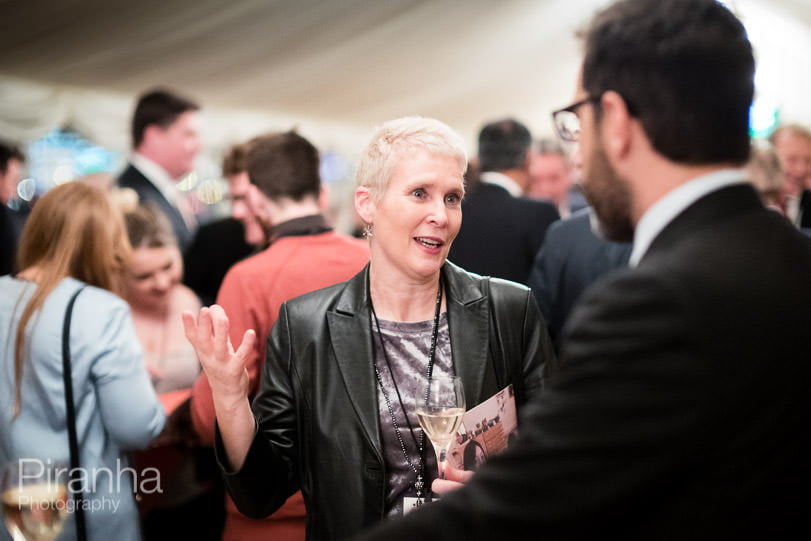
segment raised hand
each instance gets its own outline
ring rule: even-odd
[[[201,308],[197,320],[190,311],[182,313],[185,335],[194,348],[210,382],[213,394],[223,399],[238,399],[248,396],[249,388],[248,375],[245,365],[247,356],[254,346],[256,338],[255,332],[249,329],[245,332],[242,342],[235,352],[229,337],[229,322],[225,311],[218,305]]]
[[[182,314],[185,335],[194,348],[209,381],[221,436],[232,468],[239,469],[243,462],[253,436],[254,421],[248,400],[250,387],[246,361],[255,345],[256,337],[255,331],[249,328],[243,336],[242,342],[235,351],[229,339],[229,322],[225,311],[218,305],[201,308],[197,319],[189,310]]]

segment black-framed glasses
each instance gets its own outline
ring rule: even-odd
[[[564,108],[552,112],[552,118],[559,137],[564,141],[569,142],[578,142],[580,135],[580,120],[576,113],[578,108],[588,103],[595,103],[600,100],[600,96],[587,96],[587,97]]]

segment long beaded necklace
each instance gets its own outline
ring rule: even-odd
[[[393,383],[398,402],[404,414],[411,438],[418,448],[418,462],[416,466],[406,449],[401,430],[395,416],[391,399],[382,381],[376,358],[376,353],[373,352],[373,364],[378,386],[384,399],[394,427],[397,438],[406,461],[416,476],[414,484],[416,495],[416,505],[421,505],[423,501],[423,491],[424,487],[423,474],[425,467],[425,433],[421,429],[419,442],[415,436],[413,427],[410,421],[394,376],[381,331],[379,321],[372,302],[368,274],[367,277],[367,288],[369,292],[370,324],[370,332],[374,335],[372,320],[377,328],[377,335],[383,355]],[[430,386],[427,384],[431,379],[434,363],[439,327],[442,293],[442,280],[440,275],[438,288],[429,355],[427,366],[425,399],[427,403]]]

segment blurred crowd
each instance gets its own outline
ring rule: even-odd
[[[193,169],[201,147],[200,104],[173,90],[158,87],[140,94],[132,117],[132,151],[122,172],[74,179],[49,190],[32,205],[14,204],[26,164],[25,151],[11,143],[0,143],[0,330],[3,342],[1,463],[61,446],[37,411],[63,408],[53,396],[62,381],[44,370],[59,371],[62,322],[69,296],[83,284],[91,285],[78,296],[71,346],[74,354],[74,384],[80,399],[76,418],[83,464],[106,468],[122,457],[140,471],[151,467],[160,472],[161,492],[143,491],[114,517],[94,513],[86,526],[94,539],[299,539],[334,519],[314,502],[309,519],[304,501],[323,482],[295,464],[317,464],[326,438],[362,439],[359,434],[336,434],[307,416],[330,416],[321,399],[298,389],[322,388],[322,375],[309,374],[310,366],[266,367],[265,358],[289,356],[302,338],[294,332],[305,305],[318,320],[317,305],[285,304],[290,299],[357,278],[373,316],[354,330],[375,345],[370,352],[380,392],[369,404],[361,397],[345,408],[370,409],[390,436],[383,436],[386,467],[425,475],[424,444],[400,431],[417,421],[396,416],[398,386],[387,382],[416,371],[399,358],[414,321],[427,322],[426,354],[439,371],[448,370],[454,336],[452,302],[463,302],[461,275],[502,279],[521,286],[503,295],[531,299],[506,305],[531,304],[519,322],[493,306],[481,333],[497,332],[497,345],[526,361],[520,370],[492,363],[500,386],[515,384],[522,402],[532,397],[556,362],[571,313],[587,289],[603,277],[632,265],[633,239],[607,239],[583,182],[585,151],[577,142],[534,138],[523,122],[514,118],[483,119],[476,153],[458,167],[462,150],[439,148],[429,135],[452,147],[455,140],[434,125],[391,125],[358,168],[358,189],[353,199],[332,197],[319,176],[319,150],[295,131],[263,134],[232,146],[222,158],[222,176],[228,184],[229,216],[202,224],[188,195],[176,185]],[[753,141],[749,161],[738,165],[774,219],[811,235],[811,130],[804,125],[779,125],[767,139]],[[430,256],[445,255],[452,265],[427,291],[424,311],[379,293],[422,265],[391,231],[409,231],[412,207],[398,207],[387,199],[395,187],[427,207],[443,200],[449,224],[449,236],[402,235]],[[231,496],[247,490],[230,477],[228,462],[252,468],[265,451],[287,488],[262,519],[241,513]],[[227,434],[221,419],[225,398],[238,395],[246,401],[256,397],[286,429],[268,436],[273,450],[257,449],[253,431],[269,431],[269,412],[237,436]],[[412,485],[387,478],[386,514]],[[538,329],[527,346],[513,329],[537,320]],[[216,372],[237,356],[244,362],[231,378]],[[292,419],[272,409],[286,400],[300,417]],[[322,363],[317,342],[297,354]],[[346,499],[363,499],[362,489],[349,482]],[[349,317],[348,307],[325,295],[320,302],[337,302],[339,317]],[[272,382],[290,393],[273,393],[262,386]],[[502,294],[500,280],[489,283],[495,297]],[[365,463],[364,475],[384,475]],[[308,446],[286,433],[295,430]],[[399,136],[411,146],[396,147]],[[244,447],[231,444],[247,437]]]

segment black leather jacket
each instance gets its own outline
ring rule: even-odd
[[[227,487],[239,509],[248,516],[262,518],[277,510],[292,493],[301,488],[307,505],[307,539],[336,539],[348,537],[385,518],[386,474],[382,452],[368,310],[367,268],[350,280],[291,300],[282,306],[278,320],[270,334],[260,391],[253,403],[258,429],[241,472],[225,473]],[[529,289],[509,281],[481,278],[447,262],[443,267],[453,363],[464,384],[468,407],[475,406],[511,382],[515,386],[517,407],[541,389],[544,372],[555,359],[540,311]],[[223,453],[218,439],[218,453]]]

